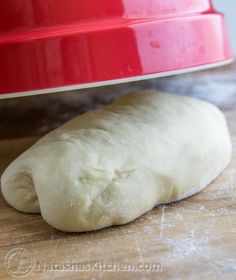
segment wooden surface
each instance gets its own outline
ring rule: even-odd
[[[30,268],[32,259],[45,265],[44,270],[51,269],[52,271],[40,271],[36,265],[31,273],[27,275],[24,279],[202,279],[236,279],[236,194],[235,190],[236,178],[236,64],[221,69],[127,85],[106,88],[98,91],[105,91],[105,96],[94,91],[88,95],[73,93],[25,98],[0,102],[0,175],[11,161],[39,138],[43,134],[75,115],[88,109],[109,102],[117,95],[113,92],[121,93],[126,90],[144,88],[155,88],[187,94],[191,94],[211,101],[221,107],[227,118],[229,125],[234,149],[232,162],[222,175],[199,194],[177,203],[159,206],[133,222],[123,226],[118,226],[90,233],[74,234],[63,233],[54,229],[45,223],[39,214],[31,215],[18,212],[13,209],[0,197],[0,279],[13,279],[7,271],[4,261],[5,255],[14,257],[10,260],[9,270],[15,272]],[[26,253],[15,255],[10,250],[16,248],[24,248],[28,250],[31,258]],[[68,271],[60,271],[61,265],[69,265],[75,262],[79,271],[75,271],[75,265]],[[147,270],[152,266],[160,271],[142,271],[144,262]],[[11,267],[10,261],[18,262],[18,267]],[[131,266],[138,271],[124,271]],[[103,262],[104,266],[99,268],[97,262]],[[113,268],[105,265],[114,262]],[[90,271],[80,271],[85,269]]]

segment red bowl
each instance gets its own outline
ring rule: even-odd
[[[80,88],[85,88],[151,78],[206,68],[227,63],[232,60],[232,54],[226,31],[223,15],[215,11],[210,0],[139,0],[112,0],[43,0],[9,0],[0,2],[1,15],[0,24],[0,98],[43,93]]]

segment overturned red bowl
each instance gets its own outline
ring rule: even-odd
[[[118,0],[114,1],[108,0],[46,0],[42,1],[34,0],[7,0],[0,3],[2,14],[0,20],[0,98],[4,98],[69,90],[80,88],[86,88],[158,77],[212,67],[232,62],[232,54],[227,34],[223,15],[215,11],[210,0],[163,0]]]

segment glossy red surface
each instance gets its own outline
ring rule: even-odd
[[[226,32],[223,16],[215,12],[210,1],[206,0],[146,0],[142,1],[130,0],[96,0],[46,0],[42,1],[34,0],[9,0],[0,2],[0,8],[3,12],[0,19],[0,94],[30,91],[54,88],[127,78],[176,70],[228,60],[232,57],[231,51]]]

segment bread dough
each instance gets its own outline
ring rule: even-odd
[[[2,192],[7,202],[15,208],[24,212],[37,213],[41,212],[44,219],[52,226],[63,231],[75,232],[95,230],[109,226],[128,223],[159,204],[180,200],[198,192],[216,178],[229,162],[231,157],[231,143],[225,119],[222,113],[213,105],[197,99],[152,91],[142,91],[121,96],[114,103],[103,108],[88,112],[66,123],[44,137],[16,159],[6,170],[2,176],[1,181]]]

